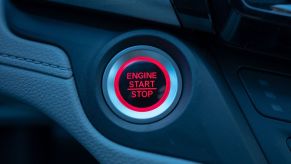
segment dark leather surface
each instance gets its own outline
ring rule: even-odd
[[[67,57],[64,52],[60,49],[56,47],[33,41],[25,40],[14,35],[10,32],[4,20],[5,16],[4,13],[3,8],[1,8],[0,17],[1,21],[0,26],[0,63],[3,64],[27,69],[39,72],[56,76],[64,78],[68,78],[72,77],[72,73],[69,61]]]
[[[56,47],[23,39],[12,34],[8,29],[5,23],[4,16],[4,0],[0,0],[0,94],[9,96],[14,98],[34,107],[40,111],[47,115],[62,126],[92,154],[96,159],[102,163],[191,163],[191,162],[179,159],[146,152],[125,147],[115,143],[107,139],[103,136],[91,125],[83,111],[76,89],[74,80],[68,58],[63,51]]]

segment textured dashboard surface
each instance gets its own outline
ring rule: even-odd
[[[13,35],[9,30],[4,19],[5,18],[3,6],[3,1],[1,1],[1,9],[0,16],[1,20],[0,27],[0,63],[4,64],[23,68],[40,72],[64,78],[71,78],[72,74],[71,68],[68,59],[63,51],[56,47],[32,41],[22,39]]]
[[[6,26],[4,12],[4,0],[0,0],[0,88],[0,94],[10,96],[34,107],[47,115],[62,126],[69,132],[97,159],[103,163],[191,163],[191,162],[174,158],[145,152],[125,147],[112,142],[100,134],[90,123],[84,113],[77,93],[74,80],[68,58],[62,50],[56,47],[23,39],[19,38],[11,33]]]

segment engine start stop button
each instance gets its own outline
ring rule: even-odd
[[[118,71],[115,80],[115,91],[119,100],[127,107],[132,110],[140,112],[144,112],[153,110],[160,106],[164,102],[168,96],[170,89],[170,79],[167,71],[163,65],[158,61],[152,58],[143,56],[137,56],[125,62]]]
[[[179,98],[181,90],[181,77],[178,68],[173,60],[162,50],[149,46],[135,46],[126,49],[117,54],[109,63],[105,71],[103,79],[103,91],[106,100],[109,105],[116,114],[125,119],[132,122],[141,123],[151,122],[161,118],[170,112],[176,104]]]

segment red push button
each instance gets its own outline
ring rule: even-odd
[[[128,60],[122,65],[118,71],[114,81],[114,85],[116,94],[119,100],[123,105],[132,110],[139,112],[145,112],[153,110],[161,105],[167,98],[169,94],[170,88],[170,78],[168,73],[165,67],[158,61],[150,57],[142,56],[138,56]]]

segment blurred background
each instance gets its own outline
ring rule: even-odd
[[[31,107],[9,98],[0,96],[0,163],[11,164],[48,164],[65,162],[66,163],[72,162],[73,163],[83,163],[85,164],[98,163],[86,150],[63,129],[50,120],[48,117],[38,112]]]

